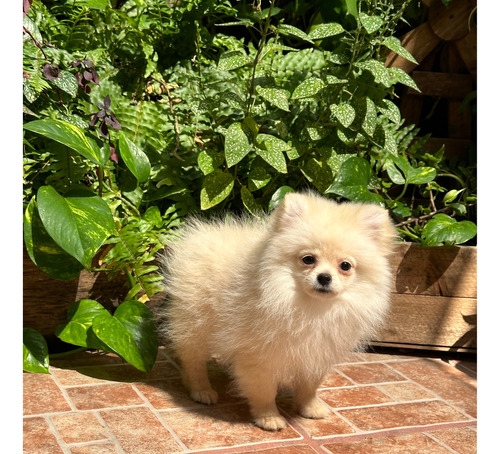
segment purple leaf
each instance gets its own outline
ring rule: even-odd
[[[104,101],[104,107],[105,109],[109,109],[111,105],[110,95],[109,97],[109,95],[105,95],[107,96],[105,97],[103,103]]]
[[[43,74],[47,79],[52,81],[56,79],[61,77],[59,70],[60,69],[56,66],[57,65],[53,66],[49,64],[47,64],[43,66]]]
[[[106,125],[105,121],[102,121],[99,127],[99,130],[101,134],[104,138],[108,138],[109,134],[109,131]]]
[[[83,73],[83,78],[88,81],[91,81],[92,79],[92,73],[87,70],[86,69]]]
[[[95,126],[96,123],[98,119],[98,113],[95,113],[91,121],[89,122],[89,126]]]

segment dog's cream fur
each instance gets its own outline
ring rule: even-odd
[[[315,391],[332,365],[372,336],[388,310],[391,276],[388,260],[396,233],[386,210],[374,205],[348,203],[338,204],[312,193],[304,194],[287,194],[281,205],[263,222],[230,218],[223,221],[204,222],[194,218],[189,221],[179,241],[173,243],[165,257],[165,277],[168,300],[164,316],[167,332],[182,363],[185,381],[193,400],[210,405],[217,401],[217,393],[212,389],[207,376],[206,363],[211,353],[217,353],[228,366],[239,390],[248,399],[254,423],[265,430],[279,430],[287,424],[276,407],[275,398],[279,386],[285,385],[291,388],[300,414],[310,418],[323,418],[330,412],[315,396]],[[302,259],[307,256],[313,257],[314,263],[305,263]]]

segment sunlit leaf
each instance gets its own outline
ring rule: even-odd
[[[45,228],[49,234],[61,248],[80,262],[84,267],[90,267],[93,256],[104,242],[114,232],[114,221],[110,209],[105,201],[95,194],[86,190],[76,190],[61,196],[52,186],[42,186],[38,191],[37,197],[39,214]]]
[[[229,126],[225,133],[225,139],[224,150],[227,164],[230,168],[241,161],[250,151],[250,147],[248,139],[242,128],[242,123],[236,122]]]
[[[271,104],[285,111],[289,111],[288,99],[290,95],[286,90],[273,88],[263,88],[259,86],[257,88],[257,93],[259,94],[266,100]]]
[[[233,70],[251,63],[251,58],[247,55],[241,51],[229,51],[222,54],[219,60],[218,68],[221,70]]]
[[[403,47],[399,39],[393,36],[383,39],[385,40],[381,43],[391,50],[397,54],[403,57],[414,64],[418,64],[418,63],[410,52]]]
[[[104,166],[109,158],[104,152],[104,150],[99,147],[94,140],[86,136],[83,130],[72,124],[63,121],[46,118],[47,119],[37,120],[24,124],[24,129],[43,135],[73,149],[86,158],[98,165]]]
[[[379,29],[383,24],[383,20],[380,16],[374,15],[370,16],[365,13],[360,13],[359,15],[359,19],[362,25],[369,34],[373,33]]]
[[[317,40],[322,39],[340,34],[340,33],[344,32],[344,28],[340,24],[336,23],[323,23],[315,27],[309,34],[309,38],[313,40]]]
[[[39,332],[30,328],[23,328],[23,370],[27,372],[49,374],[49,358],[47,342]]]
[[[221,170],[217,169],[205,177],[203,181],[200,197],[201,207],[202,211],[208,209],[218,204],[227,198],[233,189],[234,183],[234,179],[232,175]]]
[[[147,156],[135,143],[128,139],[121,130],[119,133],[119,140],[120,154],[125,164],[139,182],[144,182],[148,180],[151,170],[151,166]]]
[[[317,94],[321,89],[325,87],[323,80],[316,77],[311,78],[307,79],[298,85],[293,92],[291,98],[294,99],[308,98],[313,96]]]
[[[423,245],[428,246],[435,246],[446,245],[463,244],[476,236],[477,232],[477,227],[472,221],[458,221],[445,214],[440,213],[435,215],[432,219],[427,222],[422,232]]]

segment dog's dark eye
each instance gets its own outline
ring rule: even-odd
[[[313,265],[316,261],[315,257],[311,255],[307,255],[303,257],[302,258],[302,262],[306,265]]]
[[[350,270],[352,266],[351,263],[347,262],[348,261],[343,261],[340,265],[341,270],[345,271],[349,271]]]

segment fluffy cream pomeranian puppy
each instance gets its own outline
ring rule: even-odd
[[[289,193],[265,221],[233,218],[208,222],[192,218],[186,225],[179,240],[170,245],[165,257],[165,279],[168,298],[162,317],[166,322],[166,332],[182,364],[185,383],[193,400],[206,404],[217,403],[218,394],[212,388],[207,375],[207,360],[215,352],[228,367],[239,392],[248,399],[254,423],[265,430],[278,430],[286,427],[286,420],[280,415],[275,402],[278,388],[283,386],[292,390],[298,412],[306,418],[325,418],[330,412],[316,397],[316,390],[333,365],[372,336],[388,310],[391,273],[388,261],[395,237],[395,230],[386,210],[376,205],[351,203],[340,204],[312,193]]]

